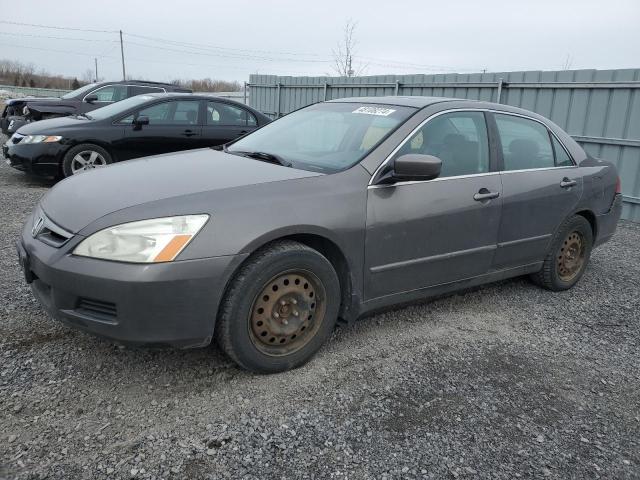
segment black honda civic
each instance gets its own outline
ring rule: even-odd
[[[34,174],[57,177],[65,177],[120,161],[141,157],[190,149],[215,146],[228,142],[246,134],[268,123],[271,118],[243,104],[212,96],[174,93],[156,93],[137,96],[94,110],[89,113],[45,120],[22,126],[2,147],[4,156],[12,167]]]

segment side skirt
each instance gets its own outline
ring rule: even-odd
[[[372,313],[372,312],[393,306],[394,307],[410,303],[477,286],[488,283],[500,281],[509,278],[525,275],[539,271],[542,268],[543,262],[537,262],[531,264],[502,270],[494,271],[478,276],[452,282],[385,296],[372,299],[364,302],[360,305],[359,316]]]

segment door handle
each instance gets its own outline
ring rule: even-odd
[[[485,188],[481,188],[472,198],[476,201],[482,201],[491,200],[499,197],[501,193],[497,192],[492,192]]]
[[[181,134],[184,136],[190,137],[196,135],[197,135],[197,133],[189,129],[187,129]]]
[[[572,180],[567,177],[564,177],[562,181],[560,183],[560,187],[563,188],[569,188],[577,185],[577,181],[576,180]]]

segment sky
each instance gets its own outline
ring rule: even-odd
[[[640,68],[640,0],[501,0],[483,1],[461,0],[429,0],[384,2],[367,0],[325,0],[321,1],[287,0],[252,1],[160,0],[148,1],[96,0],[0,0],[0,59],[18,60],[49,72],[82,78],[98,58],[98,76],[107,80],[122,79],[119,32],[124,31],[124,52],[127,77],[161,81],[200,78],[247,81],[252,73],[300,76],[334,75],[332,54],[349,19],[356,23],[354,65],[367,75],[531,70]]]

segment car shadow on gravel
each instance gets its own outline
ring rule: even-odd
[[[4,186],[10,186],[16,188],[49,188],[55,185],[58,181],[58,179],[48,177],[44,177],[30,174],[21,171],[15,170],[7,166],[4,167],[9,171],[4,176]]]

